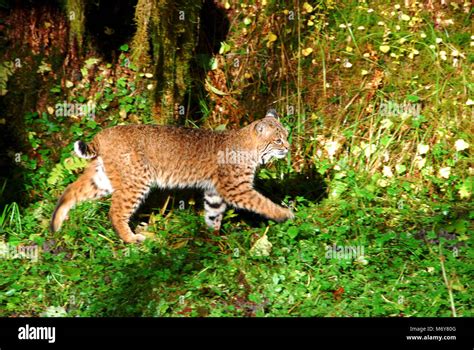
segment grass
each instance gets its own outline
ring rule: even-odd
[[[266,223],[247,215],[244,222],[231,210],[227,215],[222,234],[218,237],[208,232],[195,206],[176,207],[162,216],[157,208],[148,218],[149,240],[139,246],[124,245],[116,237],[106,218],[107,202],[85,203],[73,210],[63,230],[53,237],[31,217],[43,204],[33,205],[23,216],[23,234],[16,233],[13,228],[6,230],[10,242],[37,244],[41,247],[40,261],[35,263],[24,259],[13,259],[2,261],[1,302],[4,315],[35,316],[60,312],[69,316],[365,316],[472,316],[472,296],[469,292],[472,251],[465,231],[470,224],[464,217],[467,207],[426,202],[420,207],[416,202],[402,205],[397,200],[387,201],[376,193],[371,196],[366,187],[360,188],[357,180],[353,179],[353,197],[342,200],[325,199],[318,205],[301,198],[296,198],[297,217],[294,221],[281,224]],[[363,246],[364,255],[341,259],[335,254],[328,256],[328,247],[335,246]],[[273,245],[269,256],[255,256],[251,248],[264,233]],[[447,236],[442,238],[442,232],[452,232],[466,240]],[[52,210],[51,202],[45,209],[46,213]]]
[[[263,109],[271,104],[283,113],[282,121],[291,131],[292,157],[261,169],[257,187],[277,202],[284,201],[295,209],[296,219],[278,225],[247,213],[228,210],[220,236],[208,231],[201,216],[201,196],[194,193],[156,193],[132,222],[150,238],[141,245],[125,245],[116,237],[107,218],[108,200],[84,203],[71,211],[70,218],[60,232],[51,235],[46,228],[58,195],[76,178],[85,164],[70,155],[72,141],[93,136],[102,126],[131,122],[150,122],[152,117],[146,89],[149,80],[122,66],[116,69],[117,81],[102,78],[100,72],[95,80],[97,109],[95,120],[58,118],[41,111],[26,115],[32,153],[22,155],[21,171],[28,196],[26,203],[10,203],[1,211],[0,276],[0,314],[8,316],[294,316],[349,317],[472,316],[473,217],[472,120],[472,87],[469,77],[473,56],[468,50],[473,40],[464,34],[469,26],[465,19],[471,9],[448,4],[448,8],[395,8],[395,4],[347,2],[339,5],[331,1],[314,3],[310,8],[302,1],[297,22],[288,18],[293,7],[269,1],[264,5],[232,4],[231,9],[239,9],[226,42],[231,53],[238,52],[245,67],[233,67],[235,55],[218,55],[218,69],[208,71],[225,85],[214,87],[222,91],[238,91],[231,102]],[[198,124],[223,127],[215,111],[229,102],[227,97],[208,91],[199,100],[203,118]],[[39,261],[34,262],[13,253],[33,244],[40,248]],[[399,111],[383,114],[380,106],[389,103],[419,108],[420,114]],[[88,86],[68,92],[72,101],[88,100]],[[443,21],[453,19],[453,24],[433,23],[433,12]],[[61,131],[62,139],[51,140],[50,133]],[[102,63],[96,68],[105,74],[110,67]],[[259,103],[242,97],[259,96]],[[270,33],[277,33],[277,39],[269,43]],[[246,25],[239,17],[252,19]],[[52,97],[63,102],[63,96]]]

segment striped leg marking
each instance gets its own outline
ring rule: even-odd
[[[223,215],[226,209],[226,204],[220,196],[216,192],[212,191],[206,191],[204,194],[205,221],[208,227],[216,231],[219,231],[221,226]]]

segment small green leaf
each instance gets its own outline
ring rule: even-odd
[[[271,241],[270,243],[266,234],[265,233],[262,237],[257,240],[251,248],[249,253],[253,256],[269,256],[272,248],[272,245]]]
[[[454,224],[454,229],[457,234],[464,234],[466,233],[469,226],[469,222],[465,220],[457,220]]]
[[[56,86],[50,89],[50,92],[53,93],[61,93],[61,88],[58,84],[58,86]]]
[[[292,239],[295,239],[298,235],[299,231],[298,227],[293,226],[289,228],[287,232],[288,236]]]
[[[93,57],[90,58],[85,61],[86,68],[90,68],[94,65],[100,62],[100,59]]]
[[[226,130],[226,126],[225,124],[221,124],[214,129],[216,131],[224,131]]]
[[[218,67],[218,63],[217,59],[213,57],[213,58],[210,59],[209,64],[211,70],[216,70]]]
[[[399,174],[403,174],[406,170],[406,166],[402,164],[397,164],[395,167],[396,172]]]
[[[418,96],[414,95],[408,95],[406,99],[407,99],[407,101],[414,103],[418,102],[421,99]]]
[[[335,180],[331,185],[331,188],[329,193],[329,197],[333,199],[334,199],[338,198],[341,194],[345,192],[348,186],[345,182]]]
[[[219,54],[225,54],[230,51],[231,47],[229,44],[224,41],[222,42],[221,43],[221,48],[220,46]]]
[[[95,129],[97,127],[97,123],[94,120],[90,119],[86,124],[87,127],[93,129]]]

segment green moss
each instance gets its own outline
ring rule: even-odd
[[[71,43],[76,41],[79,49],[81,49],[84,35],[85,28],[84,23],[84,9],[85,7],[84,0],[66,0],[66,16],[69,21],[70,25],[69,38]]]
[[[201,3],[188,3],[182,0],[178,1],[161,0],[156,3],[151,12],[151,31],[150,35],[153,61],[153,70],[157,80],[157,84],[153,94],[154,102],[159,104],[161,115],[158,121],[165,123],[174,122],[172,117],[175,105],[182,103],[185,94],[191,80],[189,72],[189,65],[194,53],[196,42],[197,25]]]
[[[176,2],[167,0],[162,0],[155,2],[148,0],[139,0],[136,7],[135,18],[137,29],[132,42],[132,61],[141,70],[151,65],[157,83],[152,94],[153,103],[159,107],[159,115],[157,122],[164,123],[174,122],[172,117],[175,104],[181,103],[191,80],[189,73],[189,63],[193,56],[196,43],[197,24],[201,3],[194,3],[190,4],[183,1]]]
[[[149,27],[150,17],[153,6],[153,2],[150,0],[139,0],[136,7],[135,14],[135,21],[137,28],[132,43],[132,50],[131,57],[132,61],[137,67],[142,68],[148,66],[150,63],[151,59],[149,55],[150,47],[148,31],[149,31]]]

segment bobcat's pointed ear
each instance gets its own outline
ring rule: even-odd
[[[277,119],[278,120],[280,119],[279,115],[275,109],[269,109],[266,114],[265,117],[272,117]]]

